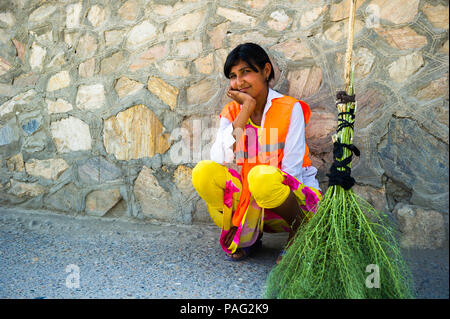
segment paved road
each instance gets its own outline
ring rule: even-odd
[[[112,219],[61,215],[44,212],[32,212],[15,209],[0,208],[0,298],[260,298],[264,290],[264,281],[286,239],[286,234],[264,234],[262,249],[246,260],[238,263],[225,260],[224,255],[217,242],[218,228],[213,225],[193,225],[189,226],[155,225]],[[437,250],[413,250],[404,253],[415,275],[418,298],[448,298],[448,248]],[[77,284],[77,274],[79,274],[79,288]]]

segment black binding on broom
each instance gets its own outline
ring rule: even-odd
[[[355,95],[349,95],[345,92],[347,91],[338,91],[336,95],[337,100],[338,100],[337,104],[347,103],[354,102],[355,102]]]
[[[329,178],[329,186],[338,185],[347,190],[351,188],[355,184],[355,180],[350,175],[352,170],[347,165],[351,163],[353,154],[360,156],[360,150],[352,144],[344,144],[338,140],[333,143],[333,155],[334,161],[330,169],[330,173],[326,174]],[[347,114],[354,120],[354,109],[350,109],[350,112],[342,112],[338,114],[338,119],[340,122],[337,129],[338,132],[347,126],[353,129],[353,122],[350,122],[341,117]],[[355,102],[355,95],[350,96],[344,91],[339,91],[336,96],[338,101],[337,104]],[[351,155],[342,160],[338,160],[343,156],[343,149],[344,147],[351,151]],[[338,170],[338,168],[342,168],[345,170]]]

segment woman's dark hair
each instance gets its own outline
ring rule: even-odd
[[[274,71],[273,66],[267,54],[263,48],[256,44],[252,43],[247,43],[239,45],[231,51],[228,55],[224,65],[224,72],[225,76],[229,79],[229,75],[233,66],[237,65],[240,61],[244,61],[248,64],[250,68],[256,72],[263,69],[268,62],[271,66],[271,72],[268,79],[268,82],[274,78]]]

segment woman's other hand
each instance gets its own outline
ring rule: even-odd
[[[237,229],[236,225],[235,227],[234,225],[226,235],[224,239],[224,245],[227,247],[229,247],[231,244],[236,233]]]

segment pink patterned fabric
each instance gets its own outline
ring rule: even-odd
[[[306,207],[307,211],[316,212],[317,204],[318,206],[319,199],[315,192],[313,192],[310,188],[305,186],[302,190],[303,195],[304,193],[305,199],[305,204],[304,206]]]
[[[231,180],[226,181],[226,185],[224,191],[224,204],[229,208],[233,207],[232,206],[232,199],[233,193],[238,192],[240,191],[238,187],[237,188]]]
[[[300,184],[300,182],[296,179],[290,175],[286,173],[285,180],[281,183],[291,187],[289,188],[293,191],[297,190]]]
[[[245,149],[247,150],[249,159],[250,158],[254,158],[252,157],[258,156],[259,149],[258,134],[258,128],[250,124],[246,124],[245,129]]]
[[[228,168],[228,170],[230,174],[238,179],[239,179],[239,182],[240,180],[242,184],[242,182],[240,174],[235,170],[230,168]]]

